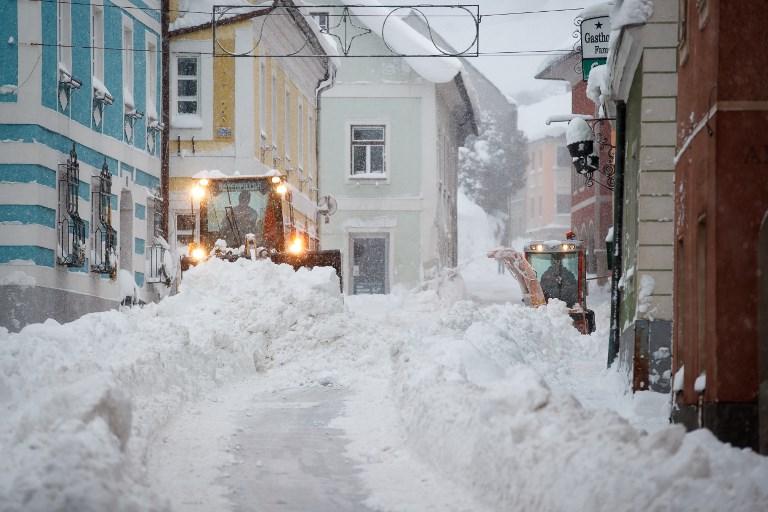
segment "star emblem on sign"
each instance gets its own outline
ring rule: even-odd
[[[596,30],[597,29],[601,29],[603,25],[599,20],[595,25]]]

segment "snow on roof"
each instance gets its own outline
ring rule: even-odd
[[[549,117],[557,114],[570,113],[572,109],[570,92],[566,92],[549,97],[539,102],[529,105],[519,106],[518,111],[518,127],[525,133],[529,140],[534,140],[549,136],[557,136],[562,135],[565,131],[565,126],[547,126],[546,121]]]
[[[615,2],[613,1],[608,1],[595,4],[584,9],[579,13],[578,17],[585,19],[596,17],[604,16],[608,16],[614,6]]]
[[[381,3],[377,0],[342,0],[353,14],[376,35],[386,38],[386,42],[394,52],[406,55],[434,55],[436,51],[435,45],[400,18],[395,16],[387,17],[391,9],[383,8]],[[439,57],[403,57],[410,67],[426,80],[436,83],[443,83],[451,80],[463,69],[459,58],[447,56]]]
[[[626,26],[635,25],[641,25],[646,23],[653,13],[653,0],[618,0],[611,13],[611,27],[613,31],[618,30]]]
[[[193,175],[193,179],[201,179],[206,178],[210,179],[233,178],[240,178],[244,179],[251,178],[262,178],[274,176],[281,176],[282,174],[279,170],[273,169],[261,174],[247,173],[241,173],[237,171],[232,175],[228,175],[217,169],[213,169],[209,170],[202,170]]]
[[[254,3],[247,0],[179,0],[178,16],[169,26],[169,30],[173,31],[193,27],[212,22],[213,5],[223,5],[239,7],[253,7]],[[220,19],[224,19],[249,12],[246,9],[234,9],[222,15]]]

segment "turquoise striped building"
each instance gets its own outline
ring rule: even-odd
[[[0,5],[0,326],[13,330],[49,318],[67,322],[89,312],[115,307],[128,294],[147,302],[164,293],[165,285],[157,282],[149,259],[157,257],[155,213],[159,209],[160,139],[161,75],[160,2],[156,0],[96,0],[56,1],[1,0]]]

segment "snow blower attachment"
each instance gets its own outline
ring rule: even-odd
[[[507,247],[489,251],[488,257],[502,261],[506,267],[517,280],[523,292],[523,300],[525,304],[534,307],[545,305],[549,299],[556,298],[566,303],[575,328],[583,334],[594,333],[595,327],[594,312],[586,307],[586,275],[585,258],[583,242],[568,238],[564,241],[534,241],[528,244],[523,254]]]
[[[296,269],[303,267],[332,266],[341,280],[342,276],[340,250],[319,251],[314,208],[303,207],[294,208],[291,187],[278,172],[274,171],[269,174],[257,176],[235,176],[197,179],[191,190],[192,206],[199,203],[199,241],[189,245],[186,256],[182,257],[181,266],[183,271],[211,257],[234,261],[240,258],[257,259],[270,259],[276,263],[288,263]]]

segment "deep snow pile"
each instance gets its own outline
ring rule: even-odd
[[[411,447],[440,470],[497,510],[563,511],[568,510],[768,510],[768,459],[720,443],[706,430],[686,434],[681,426],[667,427],[647,435],[610,410],[586,408],[557,384],[561,372],[568,372],[569,361],[591,351],[597,340],[592,336],[581,336],[572,328],[563,304],[556,302],[537,310],[515,305],[481,307],[461,301],[443,315],[441,323],[447,330],[437,330],[393,348],[393,389]]]
[[[149,510],[162,508],[163,498],[153,495],[143,481],[142,462],[148,442],[182,402],[197,397],[202,392],[269,365],[269,355],[282,354],[269,348],[272,341],[286,336],[298,345],[289,351],[312,351],[313,346],[339,336],[339,322],[316,323],[317,317],[338,318],[344,310],[336,276],[330,268],[294,271],[290,266],[244,260],[233,263],[213,260],[187,273],[180,294],[144,308],[92,314],[64,326],[53,321],[29,326],[17,334],[0,333],[0,487],[0,510]]]

